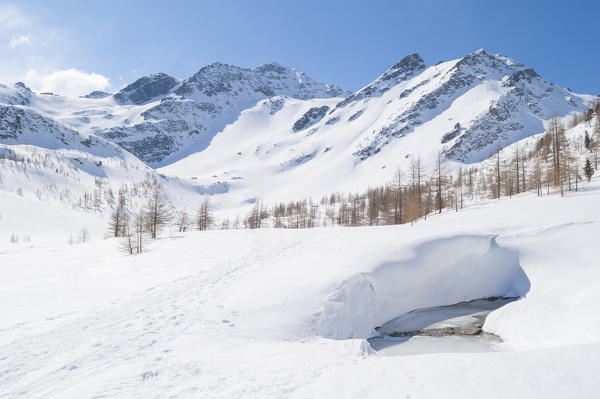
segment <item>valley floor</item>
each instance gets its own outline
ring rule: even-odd
[[[472,205],[460,211],[431,216],[413,225],[299,230],[241,230],[177,233],[151,242],[146,253],[134,257],[122,254],[115,239],[100,240],[69,246],[53,241],[52,230],[30,224],[40,245],[2,246],[0,257],[0,398],[140,398],[211,397],[302,398],[361,397],[426,398],[487,397],[496,398],[535,397],[543,398],[598,397],[600,390],[600,264],[597,247],[600,216],[600,179],[596,178],[579,192],[539,198],[529,192],[514,198]],[[374,328],[410,310],[486,297],[525,296],[491,312],[482,329],[503,338],[502,350],[491,352],[466,352],[389,356],[373,351],[366,339],[376,334]],[[16,226],[3,211],[2,240]],[[2,210],[14,203],[13,193],[0,196]],[[45,217],[68,222],[68,216],[46,212]],[[98,236],[103,226],[90,220],[88,226]]]

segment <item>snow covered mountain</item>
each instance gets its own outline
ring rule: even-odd
[[[407,56],[366,87],[345,98],[301,100],[281,96],[269,98],[244,111],[239,118],[216,136],[205,150],[160,169],[165,174],[193,178],[204,185],[226,181],[230,187],[229,207],[260,197],[270,200],[288,200],[308,195],[318,198],[329,192],[363,190],[366,186],[390,181],[399,166],[406,172],[413,161],[419,156],[426,171],[432,167],[439,151],[445,155],[450,173],[453,167],[483,161],[496,151],[522,139],[544,131],[545,125],[555,112],[566,119],[573,113],[583,111],[598,97],[573,93],[541,78],[534,70],[504,56],[479,50],[462,58],[428,67],[417,53]]]
[[[252,69],[217,63],[203,67],[189,79],[181,80],[163,73],[158,73],[140,78],[112,95],[102,92],[94,92],[76,99],[57,96],[50,93],[34,94],[22,84],[12,87],[2,86],[0,93],[0,103],[17,104],[28,106],[58,120],[72,128],[111,140],[132,153],[150,166],[164,165],[206,148],[214,136],[226,126],[237,119],[241,111],[254,105],[261,100],[278,95],[283,95],[300,99],[339,97],[350,94],[335,86],[316,82],[301,72],[275,63],[267,64]]]
[[[335,86],[316,82],[301,72],[273,63],[250,69],[217,63],[205,66],[190,78],[181,80],[163,73],[143,77],[113,94],[97,92],[78,98],[32,93],[22,82],[13,86],[0,86],[0,101],[5,129],[19,117],[23,132],[37,130],[36,124],[45,124],[60,143],[66,137],[81,147],[89,137],[96,143],[112,142],[163,174],[179,178],[200,193],[223,194],[217,201],[230,208],[246,206],[257,198],[291,199],[308,195],[317,196],[334,191],[362,190],[369,185],[389,181],[399,166],[406,170],[418,156],[427,170],[441,150],[450,166],[483,161],[500,148],[544,131],[545,125],[554,113],[564,118],[586,109],[598,97],[577,94],[545,80],[532,69],[503,55],[478,50],[462,58],[427,66],[418,53],[405,57],[368,85],[352,94]],[[12,133],[11,144],[30,143],[22,133],[19,140]]]
[[[489,54],[482,49],[457,60],[441,63],[427,69],[422,59],[416,54],[409,55],[372,83],[337,105],[332,114],[333,119],[342,108],[350,107],[358,113],[378,101],[385,116],[372,124],[357,146],[354,155],[364,160],[379,152],[392,141],[417,131],[427,130],[429,135],[441,136],[438,145],[431,149],[441,150],[447,158],[465,162],[477,162],[490,156],[496,149],[543,130],[543,121],[549,119],[555,111],[563,116],[575,111],[581,111],[592,101],[591,97],[574,94],[543,79],[532,69],[500,54]]]
[[[17,193],[30,209],[33,203],[38,201],[51,212],[52,206],[75,208],[85,211],[91,210],[100,214],[114,203],[115,194],[122,190],[132,190],[132,203],[144,201],[144,186],[153,181],[160,181],[168,195],[178,203],[195,205],[194,201],[201,192],[198,187],[186,187],[176,180],[163,177],[136,157],[115,143],[81,129],[70,128],[66,122],[72,125],[87,119],[86,115],[92,111],[81,110],[69,112],[62,111],[70,117],[62,116],[52,109],[59,104],[70,106],[78,100],[47,94],[35,94],[21,82],[12,87],[0,86],[0,192]],[[96,109],[96,114],[103,112]]]
[[[278,95],[284,95],[300,99],[323,98],[345,95],[345,91],[337,87],[316,82],[300,72],[274,63],[264,65],[251,69],[216,63],[204,67],[190,78],[182,81],[164,74],[157,74],[142,78],[112,96],[120,104],[133,104],[140,105],[152,102],[151,106],[136,115],[135,122],[100,130],[98,134],[117,143],[131,152],[150,165],[163,165],[179,159],[183,156],[203,150],[208,146],[212,138],[228,124],[235,121],[241,111],[256,104],[260,100]]]

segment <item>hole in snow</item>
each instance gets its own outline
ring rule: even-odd
[[[485,332],[482,328],[486,318],[489,313],[519,298],[498,298],[492,297],[463,302],[452,305],[426,308],[414,310],[389,321],[375,329],[381,335],[368,339],[372,349],[387,355],[406,355],[447,352],[481,352],[502,350],[503,345],[501,339],[495,335]]]
[[[492,297],[503,298],[521,297],[529,291],[530,282],[519,263],[518,255],[515,251],[498,246],[494,236],[484,235],[463,235],[421,243],[414,250],[414,256],[406,260],[384,262],[371,272],[355,275],[344,281],[325,303],[318,319],[318,331],[322,336],[335,339],[370,338],[379,335],[375,328],[417,309],[436,307],[470,301],[475,299]]]

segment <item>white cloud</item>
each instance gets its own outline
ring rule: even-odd
[[[56,94],[71,96],[76,96],[83,95],[95,90],[104,90],[108,88],[110,84],[108,78],[102,75],[95,73],[88,73],[71,68],[64,70],[57,70],[51,73],[44,75],[38,74],[36,70],[29,70],[25,77],[25,83],[29,85],[35,90],[42,92],[52,92]]]
[[[31,44],[31,35],[21,35],[19,36],[13,36],[10,41],[9,43],[9,47],[13,49],[18,46]]]
[[[70,35],[68,31],[61,27],[47,25],[44,20],[34,13],[28,12],[16,5],[1,4],[6,1],[0,0],[0,83],[9,84],[18,81],[22,81],[37,92],[51,92],[63,95],[76,96],[86,94],[94,90],[107,90],[110,86],[109,78],[96,73],[88,73],[78,69],[70,68],[73,64],[82,68],[78,58],[72,58],[77,52],[77,38]]]

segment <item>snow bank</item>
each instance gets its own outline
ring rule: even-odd
[[[449,238],[438,239],[420,244],[416,247],[414,258],[404,261],[383,263],[372,272],[356,274],[343,282],[335,293],[329,297],[319,317],[318,330],[324,337],[338,339],[367,338],[373,335],[374,328],[395,317],[414,309],[433,306],[446,305],[489,296],[522,296],[529,291],[530,281],[520,265],[518,255],[515,251],[499,247],[493,235],[460,235]]]

